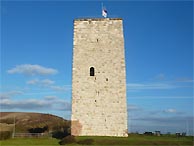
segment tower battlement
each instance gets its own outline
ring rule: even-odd
[[[127,114],[126,91],[126,83],[125,62],[124,47],[123,26],[121,18],[93,18],[91,19],[75,19],[74,22],[73,60],[72,81],[72,116],[71,118],[72,122],[71,131],[72,135],[81,136],[127,136]]]
[[[74,20],[75,21],[102,21],[115,20],[122,20],[122,18],[79,18]]]

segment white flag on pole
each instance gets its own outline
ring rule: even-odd
[[[107,11],[103,6],[102,11],[102,16],[106,18],[107,16]]]

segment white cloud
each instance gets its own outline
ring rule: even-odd
[[[130,95],[126,98],[135,99],[191,99],[194,97],[190,96],[159,96],[157,95],[153,96],[155,95],[149,96],[143,96],[145,95],[141,96],[130,96]]]
[[[68,88],[65,86],[50,86],[50,88],[56,91],[66,91]]]
[[[47,86],[51,85],[55,83],[53,80],[46,79],[42,80],[36,79],[32,79],[34,80],[30,80],[26,82],[27,84],[32,85],[46,86]]]
[[[33,99],[26,100],[22,100],[18,101],[20,100],[15,101],[17,100],[13,100],[5,99],[7,100],[2,100],[1,99],[0,104],[3,110],[4,109],[33,109],[37,108],[38,109],[43,107],[48,106],[48,103],[46,103],[42,101]]]
[[[56,83],[54,81],[47,79],[43,79],[45,80],[41,80],[41,83],[45,85],[50,85]]]
[[[171,84],[165,83],[149,83],[145,84],[133,83],[128,83],[127,85],[127,89],[130,90],[146,90],[161,89],[170,89],[177,88],[177,86]]]
[[[12,97],[13,96],[20,95],[24,93],[20,91],[7,91],[9,92],[0,93],[0,99],[7,99]]]
[[[45,96],[44,99],[47,100],[53,100],[57,99],[57,96]]]
[[[141,109],[141,108],[135,105],[129,104],[127,106],[127,110],[130,111],[137,111]]]
[[[194,120],[194,119],[193,115],[192,117],[184,116],[180,116],[176,115],[178,116],[166,117],[168,116],[164,117],[160,116],[160,117],[149,116],[143,117],[136,117],[138,118],[134,117],[133,120],[147,121],[154,122],[155,122],[159,124],[160,123],[167,123],[174,122],[171,124],[175,123],[174,124],[179,121],[184,121],[184,122],[188,119]]]
[[[42,80],[36,79],[32,79],[34,80],[30,80],[25,83],[31,85],[36,85],[42,87],[46,87],[53,90],[57,92],[60,91],[60,92],[67,91],[71,90],[71,85],[62,85],[64,86],[55,85],[55,81],[47,79]]]
[[[7,71],[10,74],[14,74],[16,73],[30,75],[50,75],[58,73],[58,71],[57,70],[52,68],[47,68],[39,65],[25,64],[21,64],[23,65],[18,65],[15,67]]]
[[[59,110],[70,111],[71,109],[71,104],[68,102],[64,100],[58,99],[57,98],[55,99],[49,100],[45,98],[43,99],[35,99],[19,100],[14,100],[6,99],[0,100],[0,107],[5,110],[7,109],[10,110],[28,110]]]
[[[177,113],[177,110],[175,109],[167,109],[163,111],[166,113]]]
[[[30,80],[26,82],[27,84],[34,85],[38,83],[39,81],[39,79],[32,79],[34,80]]]
[[[58,105],[53,108],[60,111],[70,111],[71,109],[71,103],[64,101],[60,101],[60,105],[59,103]]]
[[[191,78],[184,77],[182,78],[178,78],[177,77],[176,82],[189,83],[193,83],[194,80]]]
[[[148,82],[144,83],[127,83],[127,90],[129,91],[146,90],[166,90],[170,89],[185,88],[193,88],[193,86],[189,83],[193,83],[193,79],[191,78],[178,78],[175,82],[174,80],[170,81],[169,79],[169,81],[165,80],[166,78],[164,74],[162,73],[159,74],[154,77],[154,79],[159,80],[161,81]]]

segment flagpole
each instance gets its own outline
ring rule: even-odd
[[[104,8],[103,3],[101,3],[102,5],[102,16],[105,18],[107,18],[107,11],[105,7]]]
[[[103,10],[103,3],[101,3],[101,14]]]

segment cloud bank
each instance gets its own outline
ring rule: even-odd
[[[7,99],[12,97],[13,96],[20,95],[24,93],[20,91],[10,91],[8,92],[0,93],[0,99]]]
[[[133,83],[128,83],[127,85],[127,89],[130,90],[147,90],[162,89],[173,89],[178,87],[176,86],[171,84],[163,83],[149,83],[145,84]]]
[[[18,73],[18,74],[33,75],[52,75],[58,73],[58,71],[57,70],[52,68],[48,68],[38,65],[27,64],[23,64],[21,65],[17,65],[17,66],[13,68],[8,70],[7,72],[10,74],[14,74]]]
[[[5,110],[5,109],[12,110],[25,110],[29,111],[34,110],[57,110],[70,111],[71,109],[71,103],[64,100],[60,99],[56,97],[46,96],[48,97],[46,97],[42,99],[32,99],[20,100],[2,99],[0,102],[0,107]]]

